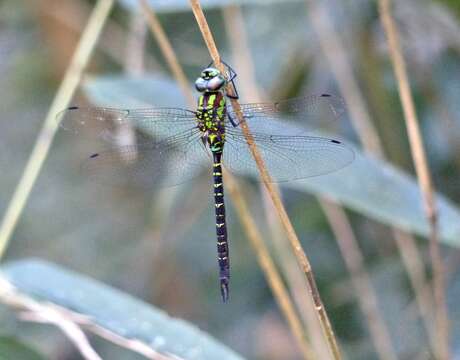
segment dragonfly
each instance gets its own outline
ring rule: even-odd
[[[282,182],[322,175],[341,169],[353,161],[355,153],[349,146],[336,139],[307,135],[303,132],[285,132],[291,122],[287,117],[300,118],[309,123],[338,117],[344,110],[343,101],[338,97],[327,94],[311,95],[274,102],[241,104],[241,111],[235,111],[227,98],[236,97],[226,90],[231,83],[237,95],[233,80],[236,75],[233,71],[223,72],[212,66],[208,66],[201,73],[195,83],[196,90],[200,93],[196,110],[180,108],[163,107],[143,109],[120,109],[101,107],[71,107],[59,114],[60,127],[71,133],[80,134],[97,130],[98,137],[111,145],[101,151],[90,153],[81,166],[88,177],[104,183],[128,181],[143,187],[172,186],[185,182],[199,175],[205,165],[212,169],[220,292],[224,303],[229,299],[230,266],[228,237],[224,196],[223,167],[232,173],[245,174],[256,171],[257,167],[242,129],[241,121],[245,121],[273,182]],[[121,144],[115,140],[116,129],[125,126],[133,127],[143,134],[134,144]]]

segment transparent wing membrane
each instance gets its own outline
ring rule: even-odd
[[[282,136],[262,134],[253,134],[254,140],[267,168],[273,182],[282,182],[322,175],[341,169],[350,163],[354,158],[354,153],[349,147],[336,140],[326,138],[306,136]],[[230,171],[241,174],[252,173],[257,167],[243,133],[232,132],[227,135],[227,141],[224,153],[224,164]]]
[[[327,94],[321,94],[319,95],[313,95],[283,100],[275,102],[259,103],[241,104],[242,113],[247,121],[253,121],[260,120],[266,117],[274,117],[283,115],[289,115],[301,118],[307,125],[314,126],[332,120],[336,119],[342,115],[345,111],[345,105],[343,99],[339,97]],[[228,111],[228,115],[233,119],[235,123],[239,123],[237,112],[229,106]]]
[[[163,186],[172,186],[186,181],[198,175],[204,165],[208,164],[211,157],[210,151],[203,145],[197,125],[195,112],[179,108],[158,108],[133,110],[105,108],[101,107],[87,108],[72,107],[58,114],[58,120],[62,128],[73,134],[88,133],[95,133],[97,137],[110,145],[103,150],[90,153],[82,166],[85,173],[92,179],[98,182],[116,185],[130,183],[140,187]],[[273,103],[242,104],[241,109],[273,181],[280,182],[305,178],[325,174],[339,169],[350,163],[354,157],[353,150],[340,142],[332,139],[300,135],[304,130],[300,130],[295,134],[287,134],[288,129],[296,129],[288,125],[284,118],[288,115],[299,117],[310,125],[326,120],[335,119],[344,112],[343,99],[325,94],[284,100]],[[242,132],[241,124],[235,126],[232,122],[226,121],[226,142],[224,147],[223,162],[228,169],[238,174],[253,174],[258,170]],[[128,126],[142,131],[143,136],[137,136],[135,143],[124,144],[114,140],[117,128]],[[237,122],[237,115],[229,104],[228,115]]]
[[[196,126],[195,113],[186,109],[174,108],[163,108],[141,109],[117,109],[98,107],[81,108],[79,107],[71,107],[59,113],[57,117],[60,123],[60,127],[67,131],[77,134],[90,131],[94,131],[105,136],[107,132],[112,130],[118,126],[125,125],[129,125],[149,133],[150,135],[155,134],[159,136],[168,136]]]
[[[199,175],[204,166],[210,164],[210,158],[207,150],[199,139],[198,129],[195,133],[181,136],[174,136],[162,141],[126,146],[122,146],[109,150],[105,150],[91,154],[82,164],[82,171],[90,179],[101,184],[118,185],[132,185],[142,188],[150,188],[156,186],[169,187],[188,181]]]

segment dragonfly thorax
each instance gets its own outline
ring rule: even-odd
[[[199,97],[198,102],[198,107],[196,113],[197,125],[202,134],[202,139],[204,143],[209,145],[211,151],[216,152],[222,151],[225,140],[225,128],[226,106],[226,101],[225,96],[222,92],[219,91],[215,92],[206,92]]]

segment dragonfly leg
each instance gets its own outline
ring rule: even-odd
[[[235,121],[231,115],[227,113],[228,119],[229,117],[230,123],[234,126],[232,127],[237,127],[238,125],[237,121],[236,123]]]
[[[227,69],[229,77],[226,81],[232,84],[231,85],[233,89],[233,94],[231,95],[227,93],[226,92],[226,96],[232,99],[239,99],[239,96],[234,80],[237,76],[237,74],[230,65],[228,65],[225,61],[221,60],[221,63],[224,64]],[[209,67],[215,65],[213,60],[212,60],[208,66]]]
[[[228,94],[230,93],[226,92],[226,95],[228,98],[237,100],[239,99],[239,95],[233,80],[231,80],[232,87],[234,92],[234,94]]]
[[[233,69],[233,68],[223,61],[222,62],[227,68],[230,76],[228,80],[227,81],[231,83],[233,90],[233,94],[231,95],[230,96],[227,92],[226,96],[232,99],[239,99],[239,96],[234,80],[237,76],[237,74]]]

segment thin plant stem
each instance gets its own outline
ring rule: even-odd
[[[380,18],[388,41],[390,56],[398,86],[399,93],[402,106],[413,160],[421,192],[426,217],[430,227],[430,240],[429,244],[433,275],[433,281],[435,305],[435,314],[437,341],[437,355],[440,360],[450,360],[448,312],[445,297],[445,291],[444,268],[440,251],[438,228],[438,217],[432,181],[421,134],[415,107],[409,83],[407,71],[400,44],[396,25],[391,14],[390,0],[379,0],[379,6]]]
[[[277,212],[300,266],[306,277],[308,289],[315,305],[316,310],[331,351],[335,359],[341,359],[340,351],[330,322],[319,293],[310,263],[305,253],[297,236],[279,195],[272,183],[271,178],[266,168],[252,136],[242,114],[238,101],[235,99],[230,99],[233,107],[241,124],[241,128],[248,144],[248,146],[256,163],[263,182],[272,200]],[[198,0],[190,0],[192,9],[214,63],[221,71],[225,71],[219,54],[210,30],[199,2]]]
[[[276,235],[272,236],[273,241],[274,251],[277,255],[281,269],[287,281],[291,293],[297,306],[300,316],[304,323],[309,336],[310,341],[316,354],[318,359],[331,359],[331,354],[326,339],[322,334],[320,321],[316,313],[312,299],[304,289],[304,277],[297,264],[294,255],[286,245],[282,235],[283,228],[275,229],[271,228],[271,232],[276,231]]]
[[[298,344],[304,359],[314,359],[311,347],[304,335],[301,323],[282,280],[271,258],[268,250],[263,241],[259,231],[236,181],[230,173],[225,171],[225,177],[228,187],[229,193],[234,203],[237,213],[249,239],[257,255],[258,260],[276,300]],[[158,42],[162,42],[160,48],[171,71],[176,80],[180,85],[187,99],[194,99],[185,76],[179,75],[184,73],[178,61],[175,53],[159,22],[156,20],[156,26],[151,26],[151,31]],[[153,15],[153,10],[144,2],[143,10]],[[157,31],[165,35],[164,36],[156,34]],[[190,100],[190,105],[193,106],[194,101]]]
[[[266,279],[284,316],[288,322],[290,328],[301,350],[304,359],[310,359],[317,358],[312,354],[311,346],[305,337],[302,325],[288,292],[264,242],[260,232],[250,212],[246,201],[235,178],[225,171],[225,178],[228,190],[231,196],[236,212],[252,246],[256,253],[260,265],[266,277]]]
[[[178,83],[189,104],[194,104],[195,100],[189,89],[189,85],[184,72],[178,61],[178,59],[155,13],[152,8],[148,5],[147,0],[139,0],[143,10],[144,15],[150,28],[152,34],[155,38],[169,66],[172,73],[176,79],[180,79]]]
[[[87,337],[80,327],[71,320],[63,316],[61,312],[50,304],[44,304],[17,292],[17,289],[4,278],[0,276],[0,302],[20,312],[19,313],[20,320],[56,325],[75,346],[85,360],[103,360],[91,345]]]
[[[365,269],[364,259],[351,225],[343,208],[332,202],[326,199],[320,199],[320,204],[331,226],[333,233],[338,240],[337,242],[350,274],[351,280],[354,287],[359,295],[358,299],[362,310],[366,318],[374,344],[381,359],[390,360],[396,360],[397,356],[392,346],[390,337],[384,320],[378,310],[378,302],[369,276]]]
[[[239,5],[228,5],[223,10],[224,23],[226,31],[232,51],[232,58],[235,68],[238,69],[238,80],[246,94],[251,96],[250,101],[261,102],[264,95],[257,85],[257,82],[255,76],[255,68],[252,60],[251,51],[248,42],[248,38],[246,28],[241,9]]]
[[[299,268],[295,263],[295,258],[289,251],[289,245],[285,236],[281,225],[265,188],[261,186],[261,192],[268,225],[270,229],[270,238],[276,250],[277,257],[283,273],[287,280],[291,294],[297,306],[298,311],[303,322],[318,358],[325,359],[331,356],[321,330],[321,325],[317,319],[312,301],[305,292],[299,290],[303,289],[303,275]],[[248,37],[241,7],[237,5],[228,5],[223,10],[223,15],[226,31],[232,51],[232,62],[238,70],[240,90],[251,97],[251,101],[260,102],[264,100],[254,75],[255,71],[250,49],[248,42]]]
[[[434,308],[432,293],[426,290],[429,288],[424,268],[424,264],[419,251],[413,237],[408,234],[408,233],[394,229],[393,232],[395,240],[399,249],[405,249],[400,252],[404,263],[413,271],[408,271],[409,278],[412,284],[419,284],[415,290],[417,294],[415,298],[417,305],[425,324],[426,331],[434,352],[436,343],[435,342],[435,335],[433,331],[432,321],[433,313],[432,309]]]
[[[75,312],[51,302],[44,302],[34,299],[27,294],[21,292],[6,279],[0,276],[0,303],[4,304],[18,312],[21,320],[42,323],[52,324],[60,328],[63,332],[76,347],[84,358],[88,360],[100,360],[102,359],[91,346],[83,330],[88,331],[102,338],[119,346],[144,356],[145,358],[153,360],[180,360],[177,356],[161,354],[146,343],[136,338],[126,338],[109,330],[94,322],[89,316]]]
[[[381,158],[386,158],[378,132],[372,124],[370,115],[363,96],[355,79],[352,68],[346,56],[347,52],[343,45],[339,35],[332,25],[330,18],[324,9],[324,6],[308,0],[307,4],[311,23],[316,32],[319,42],[337,81],[340,91],[343,95],[350,111],[352,124],[366,152],[370,153]],[[393,227],[392,232],[405,267],[414,290],[416,300],[432,347],[434,347],[435,341],[433,337],[429,307],[430,300],[425,298],[425,290],[426,279],[422,260],[416,244],[415,238],[409,233],[405,233]],[[374,338],[374,342],[380,340]]]
[[[122,26],[109,19],[104,26],[104,31],[101,35],[100,42],[98,40],[97,49],[106,55],[119,65],[124,66],[125,64],[125,49],[120,45],[130,41],[125,35],[126,31]],[[48,6],[47,11],[47,15],[51,16],[56,20],[60,22],[71,30],[77,33],[81,31],[82,27],[80,22],[77,18],[69,16],[64,12],[63,8],[59,7],[49,8]],[[158,69],[160,66],[156,60],[146,52],[143,57],[145,57],[142,65],[149,69]],[[91,9],[90,9],[89,4],[80,1],[75,3],[79,8],[83,15],[89,14]],[[138,37],[143,38],[142,34]]]
[[[111,11],[114,1],[112,0],[99,0],[93,10],[62,82],[57,92],[49,109],[41,130],[39,134],[24,171],[6,211],[5,215],[0,226],[0,259],[3,255],[8,245],[12,234],[22,213],[31,191],[49,151],[53,140],[58,128],[58,123],[56,119],[57,112],[67,107],[80,82],[81,78],[96,44],[102,29]]]
[[[145,72],[145,58],[146,54],[145,47],[147,32],[146,19],[140,14],[141,10],[138,9],[130,14],[130,19],[125,50],[125,55],[122,60],[124,59],[124,70],[128,75],[139,76]]]
[[[146,240],[147,248],[151,250],[150,255],[151,265],[150,274],[160,275],[155,277],[155,284],[151,292],[152,296],[160,289],[165,282],[165,278],[170,274],[164,267],[161,271],[156,271],[159,266],[163,266],[160,259],[160,254],[164,255],[165,251],[163,237],[165,230],[164,226],[168,223],[165,219],[170,217],[172,212],[172,208],[177,192],[177,188],[171,188],[156,194],[156,198],[152,205],[150,212],[150,221],[143,236]],[[135,76],[141,76],[145,71],[145,67],[144,60],[147,54],[145,45],[148,32],[147,25],[147,16],[142,15],[145,11],[142,6],[132,11],[130,15],[130,21],[125,49],[124,64],[125,71],[128,75]],[[135,144],[135,132],[131,124],[125,123],[124,127],[130,130],[131,139],[134,140],[130,145]],[[168,266],[174,266],[174,261],[169,261]],[[172,241],[167,243],[171,246],[175,245]],[[158,226],[152,226],[153,223]],[[133,146],[135,152],[136,147]],[[121,126],[117,125],[118,129]],[[178,222],[182,225],[184,223]]]
[[[345,99],[349,109],[354,126],[364,147],[377,156],[381,156],[382,150],[381,142],[373,125],[363,99],[360,95],[360,91],[351,71],[348,68],[348,62],[345,58],[346,51],[331,52],[334,50],[343,50],[340,42],[335,34],[327,14],[324,8],[323,2],[314,0],[306,0],[309,18],[316,33],[323,51],[331,65],[331,70],[337,79],[339,87]],[[360,136],[365,133],[367,136]]]

